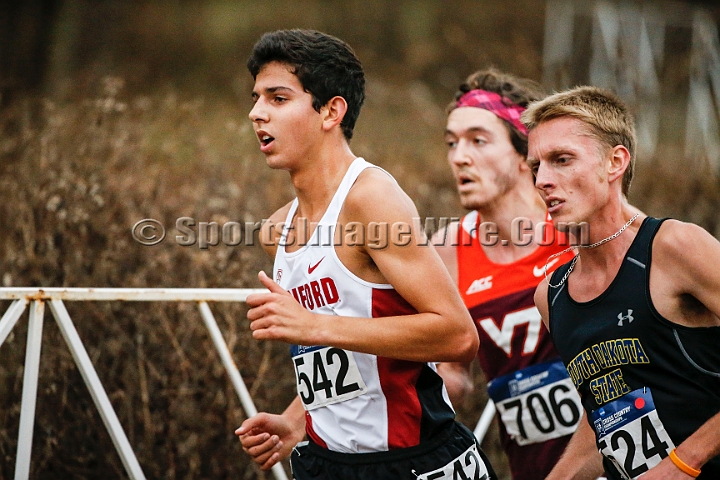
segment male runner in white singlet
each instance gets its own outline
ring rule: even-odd
[[[271,292],[247,297],[253,338],[290,343],[299,395],[281,415],[261,413],[249,419],[236,431],[246,452],[265,470],[292,453],[291,465],[295,479],[409,479],[495,478],[471,432],[457,423],[442,382],[432,361],[470,361],[478,348],[478,338],[471,319],[434,249],[419,245],[423,233],[410,229],[417,214],[412,202],[389,174],[353,155],[348,143],[364,97],[364,78],[361,65],[348,45],[335,38],[315,31],[293,30],[266,33],[255,46],[247,65],[256,82],[253,91],[255,104],[249,115],[270,168],[288,170],[298,198],[272,215],[260,236],[275,261],[272,279],[261,272],[258,278]]]

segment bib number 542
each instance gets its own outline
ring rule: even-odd
[[[360,373],[352,353],[335,347],[327,347],[293,357],[298,387],[298,393],[305,406],[309,410],[354,398],[366,392],[367,388]]]

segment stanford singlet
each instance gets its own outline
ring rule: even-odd
[[[323,346],[292,345],[291,352],[296,373],[298,393],[306,409],[306,427],[308,436],[318,445],[335,452],[354,453],[380,452],[418,446],[454,425],[454,414],[441,379],[436,372],[434,364],[399,360]],[[341,263],[333,245],[334,233],[340,212],[348,192],[361,172],[372,165],[359,157],[351,165],[307,245],[292,253],[286,252],[284,246],[288,231],[284,228],[274,263],[274,279],[285,289],[290,292],[301,305],[314,313],[365,318],[394,316],[418,313],[388,284],[374,284],[358,278]],[[285,225],[290,226],[297,209],[297,198],[288,213]]]
[[[606,474],[610,480],[635,479],[657,464],[709,419],[720,411],[720,327],[686,327],[671,322],[661,316],[654,307],[649,288],[653,238],[663,221],[648,217],[644,221],[629,249],[614,280],[602,294],[588,302],[576,302],[568,295],[568,283],[572,281],[571,275],[563,285],[548,290],[551,335],[574,383],[581,394],[588,420],[596,435],[598,448],[603,455]],[[720,457],[715,457],[702,467],[701,479],[720,479]],[[569,266],[564,265],[554,273],[551,283],[557,285]]]
[[[537,285],[545,278],[544,270],[548,257],[568,247],[567,237],[553,228],[549,218],[542,243],[529,255],[511,264],[496,264],[490,261],[484,253],[479,235],[481,218],[476,210],[461,219],[457,240],[458,284],[461,294],[478,330],[480,341],[478,359],[488,381],[488,393],[495,403],[500,417],[500,434],[503,447],[508,456],[513,478],[520,480],[544,479],[558,460],[581,418],[581,404],[565,369],[542,322],[541,317],[534,303],[534,295]],[[573,254],[569,252],[548,262],[548,273],[570,259]]]

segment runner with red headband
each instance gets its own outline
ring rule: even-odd
[[[461,295],[475,322],[480,338],[477,357],[488,382],[488,390],[497,407],[502,445],[508,457],[513,478],[519,480],[543,479],[557,461],[581,418],[582,407],[568,374],[552,344],[533,301],[534,290],[544,275],[547,258],[567,247],[567,239],[551,226],[545,205],[534,187],[532,173],[525,162],[527,153],[527,130],[519,119],[528,103],[543,96],[536,83],[490,69],[474,73],[461,86],[450,106],[445,133],[449,162],[456,180],[461,203],[470,213],[435,236],[434,243],[459,288]],[[444,363],[438,366],[453,403],[459,405],[473,388],[469,364]],[[573,254],[568,253],[548,264],[550,271],[569,260]]]

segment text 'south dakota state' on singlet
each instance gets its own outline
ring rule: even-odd
[[[480,339],[478,358],[488,381],[488,393],[496,404],[500,418],[500,435],[515,479],[544,479],[557,461],[580,420],[582,408],[577,394],[542,322],[540,314],[534,304],[534,295],[537,285],[544,280],[544,269],[547,262],[549,272],[572,257],[572,252],[548,261],[548,257],[568,247],[567,237],[551,228],[547,232],[542,244],[530,254],[511,264],[496,264],[487,259],[477,234],[481,221],[479,214],[475,211],[462,218],[457,239],[458,284],[462,297],[476,325]]]
[[[291,349],[296,375],[298,393],[306,409],[307,434],[315,443],[330,450],[346,453],[380,452],[419,445],[454,422],[454,414],[441,380],[433,364],[397,360],[325,346],[311,346],[293,345]],[[351,187],[361,172],[372,165],[361,159],[356,159],[350,167],[308,244],[291,253],[286,252],[282,240],[278,248],[274,266],[274,279],[305,308],[319,314],[367,318],[418,313],[388,284],[374,284],[358,278],[339,261],[333,245],[334,231],[342,205]],[[296,199],[287,216],[286,225],[290,225],[297,209]],[[283,239],[288,235],[285,229]]]
[[[598,448],[603,455],[606,474],[610,480],[635,479],[661,462],[677,446],[720,410],[720,327],[690,328],[675,324],[662,317],[655,308],[649,290],[653,239],[663,221],[648,217],[644,221],[624,258],[616,277],[604,292],[589,302],[575,302],[568,293],[568,284],[573,281],[572,274],[561,287],[547,289],[550,315],[550,330],[556,346],[576,387],[580,391],[589,422],[595,432]],[[714,457],[703,468],[699,479],[720,479],[720,457]],[[557,285],[569,266],[562,265],[554,274],[550,284]]]

